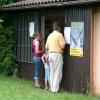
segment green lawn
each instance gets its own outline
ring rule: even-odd
[[[33,82],[31,81],[22,80],[22,79],[14,77],[8,77],[0,76],[0,100],[100,100],[100,97],[93,96],[87,95],[77,94],[73,94],[65,92],[64,91],[59,93],[51,93],[50,91],[46,91],[43,89],[39,89],[35,88]]]

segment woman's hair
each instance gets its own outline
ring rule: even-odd
[[[40,37],[41,35],[41,33],[40,32],[36,32],[33,37],[36,38],[36,37]]]

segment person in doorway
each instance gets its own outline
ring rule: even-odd
[[[50,88],[52,92],[58,92],[59,90],[59,85],[61,81],[62,77],[63,60],[63,55],[62,57],[64,46],[65,48],[65,41],[63,36],[61,32],[60,34],[60,24],[59,26],[57,22],[56,21],[53,25],[53,31],[48,37],[46,43],[45,48],[49,50],[49,57],[50,71]]]
[[[44,64],[45,72],[45,90],[48,90],[49,89],[49,85],[50,75],[50,68],[48,60],[48,50],[45,50],[45,52],[42,57],[42,60]]]
[[[35,72],[34,76],[35,84],[36,87],[40,87],[40,83],[39,80],[40,74],[42,67],[42,62],[41,58],[43,54],[42,49],[42,44],[41,43],[42,37],[40,32],[37,32],[35,35],[35,37],[32,43],[32,45],[33,51],[32,49],[33,53],[33,60],[35,67]]]

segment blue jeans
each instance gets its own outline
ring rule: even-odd
[[[42,67],[42,62],[41,57],[35,57],[34,55],[33,59],[35,67],[35,72],[34,79],[37,80],[39,79],[40,74]]]

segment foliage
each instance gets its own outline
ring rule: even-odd
[[[2,17],[0,14],[0,74],[1,72],[8,73],[10,72],[17,66],[15,60],[16,60],[13,50],[14,52],[14,33],[12,25],[11,21],[12,23],[12,19],[10,15],[9,17],[9,14],[5,13],[7,14],[3,14]],[[0,0],[0,6],[11,3],[18,1],[16,0]]]
[[[5,20],[3,23],[3,20],[0,19],[0,72],[9,73],[9,71],[10,71],[16,67],[16,64],[15,59],[16,59],[14,53],[14,34],[13,29],[11,23],[9,24],[5,24]]]
[[[0,6],[3,5],[11,3],[18,1],[16,0],[0,0]]]

